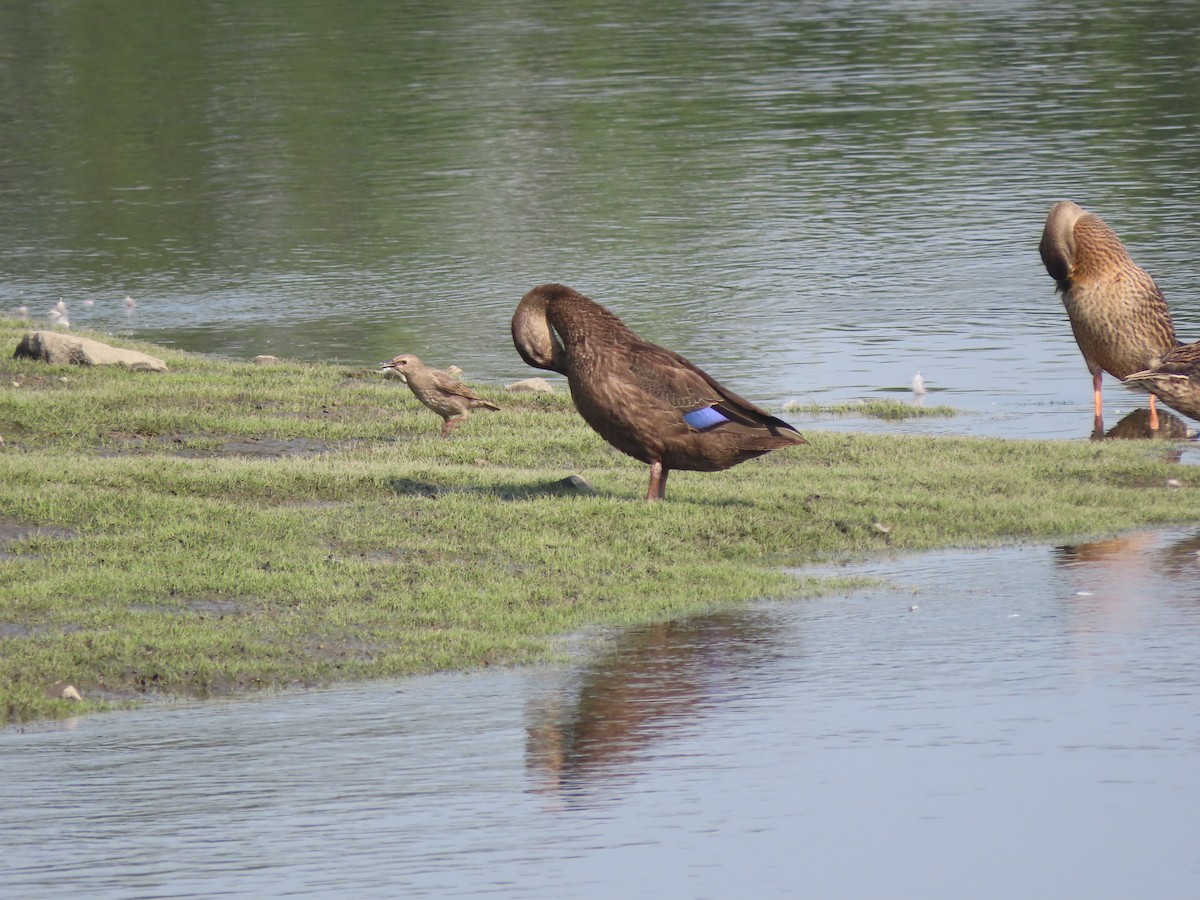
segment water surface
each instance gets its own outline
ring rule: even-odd
[[[418,678],[395,683],[95,717],[33,730],[0,732],[0,830],[7,890],[20,897],[398,896],[451,897],[701,897],[790,896],[1186,898],[1193,895],[1200,868],[1194,835],[1200,824],[1200,677],[1193,662],[1200,648],[1200,533],[1140,534],[1071,547],[1006,549],[883,559],[852,568],[886,579],[880,588],[803,603],[763,605],[598,637],[571,666]]]
[[[1195,173],[1200,170],[1200,20],[1189,2],[644,3],[512,0],[468,7],[430,2],[262,0],[253,4],[0,0],[0,307],[42,324],[61,296],[75,325],[241,359],[265,353],[367,367],[404,350],[497,384],[530,374],[512,350],[507,322],[520,295],[539,282],[563,280],[609,305],[646,337],[678,350],[751,399],[771,405],[900,397],[918,371],[956,418],[904,424],[795,419],[801,426],[1086,439],[1092,426],[1090,381],[1036,249],[1046,210],[1066,196],[1103,215],[1167,292],[1182,338],[1200,338]],[[397,896],[632,897],[824,896],[1189,898],[1200,880],[1197,689],[1197,536],[1167,532],[1066,549],[1029,548],[884,560],[866,566],[891,586],[812,602],[763,606],[608,636],[571,666],[463,675],[97,717],[0,735],[0,892],[25,897]],[[1138,400],[1108,383],[1106,424],[1139,435]]]
[[[1200,24],[1190,3],[972,2],[631,3],[523,0],[460,9],[433,2],[330,4],[301,0],[177,5],[0,0],[0,193],[9,212],[0,223],[0,303],[40,318],[62,296],[75,323],[237,358],[266,353],[368,366],[404,350],[493,383],[530,374],[510,347],[507,321],[519,297],[535,283],[564,280],[612,307],[646,337],[673,347],[760,403],[835,402],[905,387],[919,370],[941,400],[969,412],[952,427],[973,433],[1085,438],[1090,429],[1088,378],[1035,247],[1050,204],[1067,196],[1104,215],[1164,287],[1186,339],[1200,337],[1195,245],[1200,209],[1192,184],[1200,164]],[[1111,387],[1112,422],[1138,403]]]

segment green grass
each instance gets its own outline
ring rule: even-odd
[[[845,588],[846,583],[794,578],[783,567],[890,548],[917,549],[1102,535],[1145,526],[1200,521],[1200,470],[1166,462],[1162,442],[1049,442],[811,432],[809,446],[774,453],[723,473],[673,473],[666,503],[645,504],[647,468],[618,454],[586,427],[564,395],[512,394],[476,385],[504,410],[477,413],[447,440],[437,438],[441,423],[400,384],[370,372],[292,362],[259,367],[144,347],[172,367],[166,375],[0,360],[0,707],[7,722],[65,715],[164,696],[199,696],[546,659],[558,655],[562,638],[587,626],[653,621],[761,598],[797,598]],[[577,472],[596,488],[591,496],[557,489],[554,483]],[[0,345],[14,347],[23,328],[0,320]],[[66,683],[82,691],[82,702],[60,699]]]

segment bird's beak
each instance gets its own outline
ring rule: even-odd
[[[384,363],[381,363],[378,372],[383,373],[391,372],[394,376],[398,377],[401,382],[407,384],[407,379],[404,373],[391,362]]]

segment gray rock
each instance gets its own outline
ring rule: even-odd
[[[554,393],[555,389],[546,379],[539,377],[534,377],[511,383],[505,385],[505,389],[511,392],[537,392]]]
[[[267,365],[274,364],[279,362],[279,358],[272,355],[262,354],[264,355],[259,355],[253,358],[252,363],[259,365]]]
[[[559,491],[586,494],[597,494],[596,489],[585,479],[581,476],[577,475],[570,475],[563,479],[552,483],[551,488]]]
[[[69,364],[89,366],[102,365],[122,365],[138,371],[166,372],[167,368],[166,362],[138,351],[116,348],[95,340],[51,331],[35,331],[24,334],[14,353],[14,358],[29,358],[53,364]]]

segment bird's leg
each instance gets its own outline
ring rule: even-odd
[[[1148,426],[1150,430],[1155,431],[1159,430],[1159,420],[1156,408],[1156,396],[1153,394],[1149,394],[1149,419]]]
[[[660,500],[665,497],[665,490],[667,478],[669,470],[664,467],[660,461],[655,461],[650,464],[650,478],[648,490],[646,497],[647,501]]]
[[[1103,371],[1098,368],[1093,375],[1094,405],[1094,425],[1093,434],[1102,436],[1103,432],[1102,399],[1102,385]]]
[[[452,430],[467,417],[464,416],[458,416],[445,420],[442,430],[441,435],[442,438],[448,438]]]

